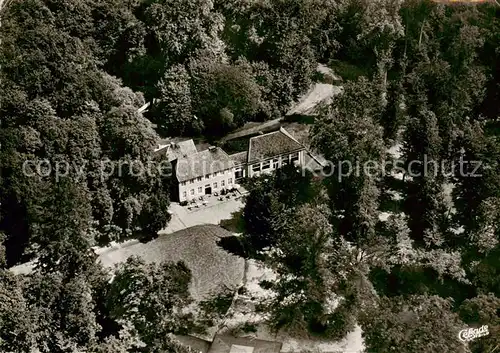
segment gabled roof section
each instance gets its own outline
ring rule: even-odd
[[[175,167],[176,177],[179,182],[185,181],[222,171],[235,167],[235,164],[228,154],[218,147],[210,147],[209,149],[189,155],[178,158],[175,163]]]
[[[305,148],[282,127],[277,131],[262,135],[253,137],[249,140],[248,163],[267,159],[283,154],[291,153]]]
[[[305,168],[311,171],[318,171],[324,169],[326,165],[327,164],[315,155],[308,151],[304,154],[304,164]]]
[[[165,154],[169,162],[171,162],[179,158],[186,156],[192,155],[197,153],[197,150],[193,140],[192,139],[179,142],[171,142],[160,147],[159,149],[155,150],[156,155]]]
[[[242,152],[232,154],[229,156],[236,166],[243,165],[247,163],[248,154],[247,150]]]

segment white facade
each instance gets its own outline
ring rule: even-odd
[[[237,172],[241,173],[242,177],[257,177],[265,173],[271,173],[287,164],[303,165],[304,161],[304,150],[278,156],[258,162],[242,166],[239,166],[215,173],[205,175],[204,177],[199,177],[178,183],[179,200],[180,202],[193,200],[208,194],[212,194],[216,192],[220,193],[224,189],[231,189],[235,187]]]
[[[234,188],[237,180],[249,177],[254,177],[264,174],[271,173],[287,164],[296,165],[305,165],[307,150],[284,129],[280,127],[280,130],[263,135],[255,136],[249,139],[248,151],[236,153],[230,156],[219,147],[212,146],[207,150],[198,152],[192,140],[185,141],[166,147],[168,159],[173,162],[177,180],[183,180],[177,183],[178,193],[178,200],[182,202],[197,200],[202,196]],[[222,171],[201,176],[204,172],[222,169]],[[216,162],[218,167],[213,168]],[[210,168],[203,167],[210,166]]]
[[[216,192],[220,193],[224,189],[230,189],[234,188],[235,182],[235,172],[234,167],[226,170],[215,173],[205,175],[204,177],[199,177],[186,181],[180,182],[178,187],[179,191],[179,202],[188,201],[200,198],[198,197]]]
[[[271,173],[280,168],[284,165],[294,163],[299,165],[303,165],[304,157],[304,151],[303,150],[289,154],[286,154],[261,161],[252,163],[247,166],[247,173],[248,177],[252,177],[261,175],[265,173]]]

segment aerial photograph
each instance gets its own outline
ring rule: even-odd
[[[0,0],[0,353],[500,353],[500,0]]]

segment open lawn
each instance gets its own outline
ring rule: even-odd
[[[244,260],[225,251],[217,245],[217,241],[224,237],[232,236],[233,234],[215,225],[205,225],[188,228],[171,234],[161,236],[154,240],[147,243],[138,243],[126,244],[122,247],[112,248],[102,251],[99,257],[100,262],[106,267],[111,268],[118,264],[124,262],[129,256],[139,256],[147,262],[176,261],[183,260],[192,272],[192,281],[190,290],[193,297],[197,301],[205,299],[219,292],[221,288],[237,289],[243,280],[244,272]]]

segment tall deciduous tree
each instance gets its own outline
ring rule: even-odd
[[[24,297],[23,288],[23,281],[20,276],[16,276],[7,270],[0,269],[0,350],[7,352],[29,352],[35,345],[37,335],[36,334],[37,326],[34,319],[35,314]]]
[[[403,153],[411,180],[408,183],[408,187],[410,219],[410,227],[413,232],[413,238],[422,245],[440,245],[443,241],[438,224],[438,219],[443,201],[442,197],[444,177],[443,176],[446,171],[441,168],[442,164],[440,156],[441,140],[435,114],[423,105],[412,110],[403,145]],[[431,236],[425,241],[426,234]]]
[[[155,110],[155,120],[160,128],[165,131],[168,136],[200,133],[204,123],[194,116],[191,101],[190,77],[183,65],[173,65],[165,74],[163,78],[158,84],[158,91],[160,96],[158,106]]]
[[[65,11],[56,0],[46,3],[33,0],[27,3],[12,2],[7,9],[2,34],[5,38],[1,52],[2,70],[0,74],[5,88],[1,93],[2,137],[2,151],[1,205],[3,217],[1,227],[7,234],[6,246],[9,250],[9,265],[19,261],[32,236],[38,237],[36,242],[41,240],[40,230],[51,226],[35,223],[43,219],[42,205],[57,186],[54,182],[57,165],[62,166],[58,176],[76,181],[75,188],[81,188],[81,198],[91,202],[92,210],[91,228],[97,228],[96,241],[114,239],[143,227],[139,221],[141,202],[145,201],[152,190],[162,185],[165,180],[159,177],[155,162],[148,164],[157,137],[150,123],[136,111],[145,102],[141,96],[122,86],[120,81],[100,71],[90,41],[86,26],[90,24],[76,17],[77,23],[63,18]],[[162,218],[153,228],[166,223],[169,217],[150,206],[165,207],[168,202],[168,194],[165,187],[159,187],[161,205],[152,201],[142,214],[153,213]],[[126,164],[132,160],[144,168],[133,175],[119,171],[118,163]],[[81,9],[84,14],[92,4],[85,2],[67,10]],[[37,175],[36,166],[41,164],[44,175]],[[25,163],[30,163],[30,169],[24,170]],[[105,167],[110,167],[116,173],[110,173]],[[16,60],[23,55],[27,60]],[[43,194],[40,190],[46,190],[47,195]]]
[[[328,178],[330,189],[330,196],[334,203],[334,209],[341,212],[339,216],[340,233],[360,245],[369,246],[374,243],[375,226],[378,221],[378,201],[379,191],[376,181],[381,176],[382,160],[385,149],[383,139],[383,130],[374,119],[381,113],[382,103],[377,85],[363,78],[355,83],[349,83],[344,87],[344,91],[320,117],[313,128],[313,145],[325,155],[332,165],[332,176]]]
[[[401,352],[423,352],[427,353],[438,352],[468,352],[467,347],[458,338],[458,333],[464,326],[456,314],[451,311],[451,302],[436,296],[412,296],[408,298],[400,297],[389,298],[383,297],[375,308],[367,310],[362,317],[361,323],[364,340],[367,351],[377,353],[394,351]]]
[[[400,10],[401,2],[389,0],[378,0],[374,1],[367,1],[362,17],[361,32],[357,40],[365,41],[368,48],[372,47],[377,61],[377,70],[376,76],[380,82],[382,90],[380,96],[384,99],[387,92],[388,78],[388,72],[394,63],[393,52],[398,40],[403,36],[404,30],[400,16]]]
[[[497,145],[496,138],[487,135],[481,122],[465,122],[461,132],[456,141],[455,151],[457,151],[455,161],[457,167],[454,173],[457,181],[457,186],[454,190],[454,204],[457,210],[456,220],[463,229],[465,235],[458,240],[462,246],[466,245],[471,253],[483,253],[494,248],[499,242],[497,225],[500,210],[499,197],[500,185],[497,177],[499,168],[498,161],[499,151]]]
[[[250,117],[254,116],[257,112],[259,105],[260,90],[252,74],[251,66],[245,63],[240,63],[233,65],[215,62],[210,58],[200,58],[192,59],[189,66],[191,81],[192,102],[195,114],[203,120],[208,133],[219,135],[232,128],[240,126]]]
[[[145,264],[143,260],[135,257],[131,257],[117,269],[115,276],[111,285],[107,299],[107,306],[112,317],[125,327],[128,333],[151,347],[158,347],[166,350],[170,342],[169,333],[186,333],[190,325],[190,317],[182,311],[191,301],[188,289],[191,278],[190,270],[182,263],[172,263],[166,262],[159,265],[151,264]]]
[[[459,309],[459,314],[463,321],[471,326],[478,327],[485,325],[487,325],[489,334],[487,336],[479,338],[471,342],[469,345],[473,353],[486,352],[491,352],[498,348],[500,337],[500,317],[499,313],[500,303],[500,299],[493,294],[482,294],[474,298],[465,300],[461,305]]]

